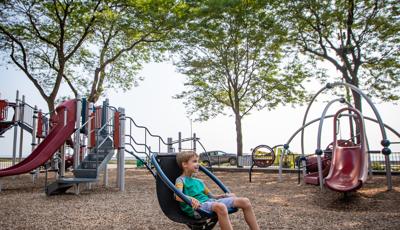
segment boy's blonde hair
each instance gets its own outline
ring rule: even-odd
[[[191,158],[195,156],[198,157],[197,153],[193,151],[183,151],[176,154],[176,160],[178,165],[181,169],[183,168],[182,165],[183,162],[188,162]]]

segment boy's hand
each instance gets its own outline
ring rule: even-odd
[[[200,203],[196,198],[191,197],[192,207],[195,209],[199,208],[201,204]]]
[[[233,193],[225,193],[225,197],[235,197],[237,196]]]

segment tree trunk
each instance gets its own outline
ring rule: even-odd
[[[235,119],[237,142],[237,154],[238,158],[243,155],[243,147],[242,132],[242,128],[240,112],[239,111],[235,111]],[[239,161],[237,161],[237,167],[241,167],[243,166],[239,166]]]
[[[45,98],[46,102],[48,106],[49,111],[50,113],[54,111],[55,109],[55,102],[52,98],[48,97],[50,98]]]
[[[354,102],[354,106],[362,115],[362,100],[361,95],[357,92],[353,90],[351,90]],[[361,142],[360,135],[357,134],[359,134],[361,130],[360,127],[356,126],[355,127],[355,132],[356,136],[355,141],[356,139],[356,143],[360,143]],[[359,82],[357,77],[353,77],[351,82],[354,86],[359,87]],[[352,139],[354,140],[353,136]],[[353,130],[352,133],[353,135]]]
[[[354,104],[355,108],[361,112],[362,112],[362,99],[360,95],[356,92],[352,90],[352,94],[354,99]]]

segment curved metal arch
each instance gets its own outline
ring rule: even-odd
[[[321,149],[321,137],[322,129],[325,117],[327,112],[331,105],[337,102],[344,103],[348,105],[346,106],[353,108],[353,106],[343,98],[337,98],[339,99],[335,99],[329,102],[324,109],[322,114],[320,118],[318,130],[317,139],[317,149]],[[304,156],[304,152],[302,152],[302,156]]]
[[[316,98],[320,93],[326,89],[331,89],[337,86],[344,86],[351,89],[356,92],[363,98],[365,99],[373,111],[377,120],[378,121],[382,136],[382,140],[381,143],[384,147],[382,151],[386,150],[387,154],[385,154],[385,162],[386,170],[387,184],[388,190],[392,190],[391,169],[390,161],[388,154],[391,154],[390,153],[390,149],[387,147],[391,144],[390,143],[387,139],[386,133],[384,127],[383,122],[377,109],[374,105],[370,98],[366,95],[357,87],[351,84],[343,82],[333,82],[335,83],[330,83],[326,84],[326,86],[319,90],[313,97],[308,106],[305,114],[303,120],[303,125],[305,124],[309,110],[312,104]],[[304,130],[302,130],[301,143],[302,154],[304,151]]]
[[[290,145],[291,142],[297,135],[299,133],[304,129],[310,125],[320,120],[320,118],[317,118],[307,123],[295,131],[293,134],[286,143],[288,145]],[[384,124],[384,127],[390,131],[394,134],[399,138],[400,138],[400,133],[398,132],[394,129],[388,125],[386,124]],[[379,123],[377,120],[370,117],[364,116],[364,119],[377,123]],[[332,115],[326,115],[324,119],[331,118],[335,115],[330,114]],[[349,116],[348,114],[344,114],[341,116]]]
[[[386,134],[383,123],[378,111],[377,110],[370,98],[363,93],[360,89],[353,85],[348,83],[342,82],[335,82],[333,83],[329,83],[321,89],[314,95],[309,104],[307,108],[304,116],[302,125],[304,126],[306,122],[307,116],[312,104],[320,93],[327,89],[331,89],[337,86],[344,86],[350,88],[356,92],[362,97],[366,100],[372,109],[377,119],[378,123],[379,124],[382,136],[382,140],[386,140],[387,137]],[[302,153],[304,153],[304,130],[302,130],[301,137],[301,145]]]

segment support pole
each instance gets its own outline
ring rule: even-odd
[[[80,120],[81,116],[81,111],[82,103],[80,95],[77,95],[76,104],[76,113],[75,130],[76,130],[74,134],[74,166],[73,164],[74,169],[77,169],[80,163],[80,130],[81,124]]]
[[[118,110],[120,117],[119,121],[120,123],[120,134],[119,132],[120,138],[120,144],[118,149],[117,160],[117,168],[118,172],[117,177],[117,185],[119,188],[119,190],[123,192],[125,189],[125,162],[124,158],[125,150],[125,119],[126,121],[125,114],[125,109],[120,107]]]
[[[19,151],[19,155],[18,159],[19,159],[18,161],[20,162],[22,158],[23,146],[23,141],[24,137],[23,133],[24,131],[22,127],[20,127],[20,134]],[[21,114],[20,112],[21,121],[24,122],[25,104],[25,95],[22,95]],[[33,133],[33,130],[32,131]]]
[[[282,182],[282,176],[283,166],[283,162],[284,156],[286,152],[286,149],[284,148],[281,153],[279,163],[279,177],[278,175],[279,182]]]
[[[102,127],[107,124],[108,118],[108,109],[109,101],[107,98],[103,103],[101,114],[101,123],[100,127]],[[108,126],[101,131],[101,134],[103,137],[108,135],[109,134],[108,130]]]
[[[94,121],[93,123],[94,116],[92,116],[94,110],[94,106],[93,103],[91,103],[89,104],[88,121],[89,119],[87,126],[87,145],[86,145],[90,150],[93,146],[91,144],[93,140],[92,139],[92,133],[94,130],[94,128],[92,124],[96,123]]]
[[[108,182],[109,175],[108,177],[108,165],[106,164],[105,163],[104,170],[103,183],[105,187],[108,187],[109,183]],[[113,149],[112,151],[114,151]]]
[[[33,114],[32,131],[32,135],[31,150],[33,151],[36,147],[37,143],[36,142],[37,126],[38,114],[37,116],[38,112],[38,109],[36,105],[35,105]],[[20,158],[21,160],[21,155]]]
[[[167,151],[168,153],[172,153],[173,151],[172,142],[172,138],[168,137],[167,140],[167,144],[168,148]]]
[[[36,146],[36,137],[37,127],[37,123],[38,115],[37,117],[38,110],[36,105],[35,105],[33,114],[32,125],[32,136],[31,149],[32,153]],[[39,173],[39,169],[38,167],[33,175],[32,173],[32,179],[33,183],[35,183],[35,179],[38,177]],[[20,160],[21,162],[22,154],[21,147],[20,150]],[[22,128],[21,130],[21,135],[22,133]]]
[[[322,169],[323,171],[322,164],[321,154],[317,154],[317,161],[318,173],[318,177],[320,189],[323,190],[323,176]],[[321,152],[322,154],[322,151]]]
[[[12,165],[15,165],[16,163],[16,158],[17,144],[18,138],[17,140],[18,128],[18,123],[20,118],[19,117],[19,104],[20,106],[19,99],[19,91],[17,90],[16,94],[16,98],[15,115],[14,131],[13,142],[13,152],[12,161]]]
[[[103,102],[102,119],[102,126],[105,125],[107,125],[106,126],[103,131],[104,131],[103,137],[106,138],[110,133],[109,124],[107,124],[109,121],[109,112],[108,114],[109,106],[109,100],[108,98]],[[108,165],[106,164],[104,168],[104,176],[103,178],[105,187],[107,187],[109,183],[108,182],[109,175],[108,172]],[[104,125],[103,123],[104,121]],[[114,151],[113,149],[112,151]]]
[[[59,169],[60,171],[60,176],[62,179],[65,175],[65,155],[66,145],[65,142],[62,146],[61,151],[61,168]],[[67,118],[68,112],[66,108],[64,111],[64,126],[66,126],[67,122]]]

